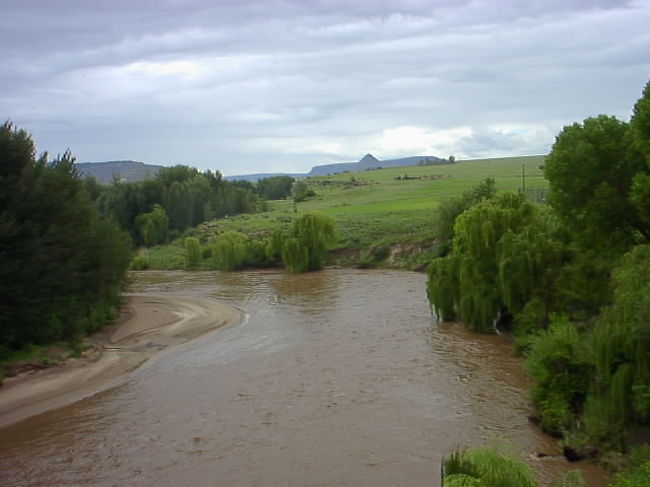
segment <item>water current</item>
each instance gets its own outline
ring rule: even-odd
[[[109,388],[70,405],[0,429],[0,484],[4,486],[373,486],[439,486],[440,460],[456,448],[507,440],[533,466],[544,485],[560,473],[576,467],[559,458],[533,460],[537,452],[555,453],[555,443],[526,420],[531,411],[521,361],[499,337],[471,334],[456,324],[438,324],[430,312],[425,295],[425,276],[416,273],[389,271],[330,270],[295,276],[273,271],[234,273],[200,272],[147,272],[136,275],[133,292],[213,298],[239,308],[246,314],[241,323],[212,333],[162,353]],[[580,463],[591,487],[604,486],[599,469]]]

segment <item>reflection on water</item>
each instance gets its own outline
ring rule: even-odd
[[[217,273],[149,272],[138,274],[132,288],[137,293],[167,293],[213,297],[242,308],[250,315],[247,323],[224,329],[167,352],[130,374],[121,385],[55,411],[49,412],[0,430],[0,484],[8,486],[48,485],[347,486],[437,486],[440,459],[454,448],[482,444],[500,436],[514,443],[524,456],[553,451],[553,442],[530,426],[526,419],[530,411],[520,362],[497,337],[474,335],[455,325],[434,323],[424,295],[424,276],[410,272],[330,270],[297,276],[276,272]],[[531,461],[545,482],[570,466],[559,459]],[[600,472],[585,465],[592,486],[599,486]]]

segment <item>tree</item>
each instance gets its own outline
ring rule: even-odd
[[[146,246],[151,246],[164,243],[166,242],[168,233],[169,220],[163,206],[156,204],[151,212],[138,215],[135,220],[135,225],[142,239]]]
[[[316,194],[313,190],[309,188],[308,183],[302,180],[294,183],[292,190],[293,199],[295,203],[305,202],[307,199],[316,195]]]
[[[218,269],[226,271],[231,271],[242,268],[245,263],[247,255],[247,249],[249,242],[249,237],[242,233],[234,231],[227,231],[220,235],[214,245],[212,254],[214,262]]]
[[[544,172],[550,187],[549,203],[587,246],[592,247],[596,245],[607,248],[619,248],[624,250],[636,242],[647,240],[650,236],[650,225],[645,222],[637,208],[630,199],[630,191],[636,174],[648,172],[644,161],[638,157],[630,157],[628,153],[630,145],[629,125],[612,117],[601,115],[595,118],[588,118],[581,124],[576,123],[563,129],[556,139],[551,152],[545,161]]]
[[[274,200],[287,198],[291,193],[294,180],[291,176],[274,176],[269,178],[260,179],[257,184],[257,192],[262,198]]]
[[[33,143],[27,132],[16,130],[7,122],[0,131],[0,347],[18,349],[30,343],[42,343],[73,338],[94,329],[110,318],[118,301],[130,258],[130,243],[128,237],[110,222],[98,219],[95,210],[74,167],[74,159],[68,151],[49,165],[45,155],[36,160]]]
[[[437,209],[434,222],[434,230],[438,251],[438,255],[444,256],[449,252],[451,243],[453,236],[453,230],[456,219],[458,216],[473,205],[481,201],[493,198],[496,194],[496,188],[494,178],[486,178],[476,186],[465,192],[459,197],[443,201]]]
[[[187,267],[196,267],[200,263],[201,257],[201,247],[200,243],[198,239],[194,237],[186,237],[184,241],[185,255],[185,262]]]
[[[604,310],[593,332],[590,345],[596,370],[596,379],[588,413],[589,420],[588,425],[592,433],[604,440],[616,438],[621,432],[623,428],[632,424],[647,424],[650,418],[650,329],[648,318],[650,311],[650,245],[640,245],[627,252],[613,273],[614,291],[612,304]]]
[[[298,273],[322,269],[327,253],[327,248],[335,239],[334,223],[331,218],[319,213],[309,213],[295,220],[288,238],[284,240],[282,255],[284,263],[292,273]]]
[[[448,320],[453,313],[462,319],[471,330],[488,331],[494,328],[507,309],[504,299],[500,292],[499,282],[500,244],[501,239],[510,232],[518,233],[527,222],[533,210],[532,204],[526,203],[520,195],[506,194],[490,200],[480,201],[457,217],[455,222],[452,254],[446,258],[434,260],[429,267],[428,296],[440,316]]]

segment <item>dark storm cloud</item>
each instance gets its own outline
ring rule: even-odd
[[[180,162],[232,172],[307,169],[312,163],[354,159],[369,151],[381,158],[423,151],[433,154],[475,157],[546,152],[561,125],[603,112],[626,118],[650,73],[650,36],[646,33],[650,8],[643,2],[597,1],[352,1],[26,1],[5,5],[0,23],[0,53],[4,64],[0,77],[0,109],[5,117],[30,130],[41,148],[59,152],[69,146],[82,161],[131,158],[166,164]]]

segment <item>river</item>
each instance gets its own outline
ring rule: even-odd
[[[554,452],[554,441],[529,424],[527,417],[531,412],[521,360],[512,356],[509,346],[497,337],[473,334],[454,324],[439,324],[432,318],[425,295],[425,275],[394,271],[329,270],[295,276],[278,271],[230,273],[206,272],[139,272],[132,286],[133,292],[216,298],[247,313],[242,323],[209,334],[156,356],[112,387],[70,405],[0,429],[0,483],[4,486],[350,486],[439,486],[440,460],[455,448],[506,440],[533,466],[545,485],[557,474],[575,467],[560,459],[532,460],[536,452]],[[602,471],[581,462],[590,487],[604,486]]]

